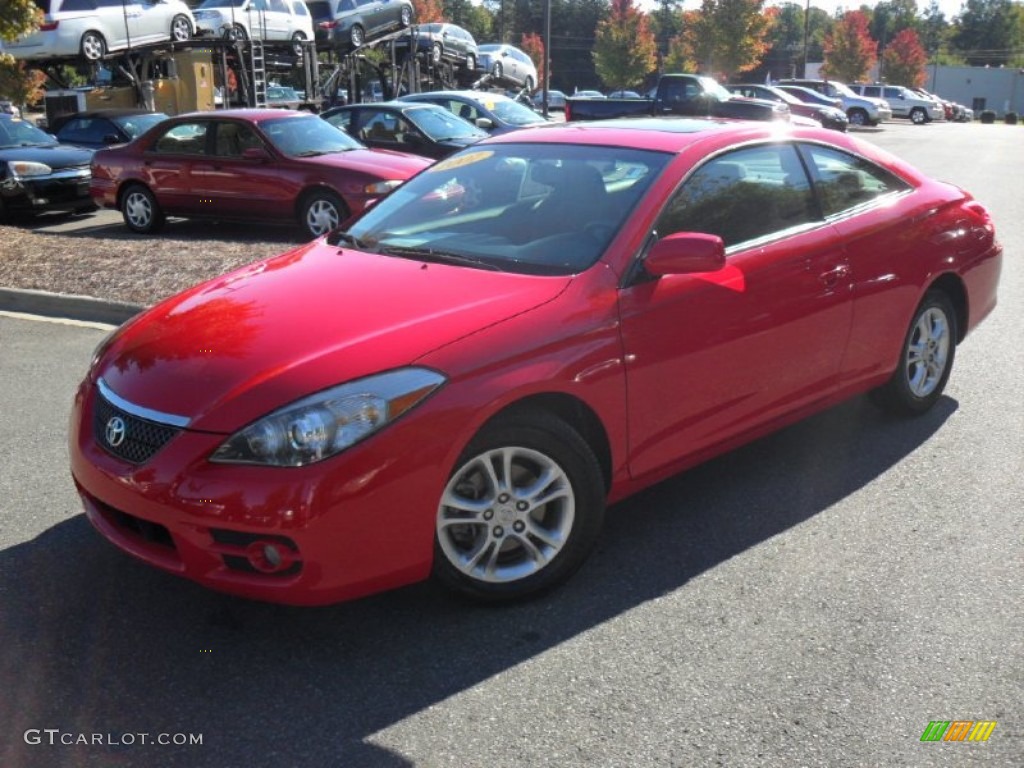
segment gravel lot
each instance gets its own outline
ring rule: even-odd
[[[285,228],[193,221],[171,221],[160,235],[141,236],[130,233],[121,225],[88,226],[89,222],[101,218],[109,223],[110,215],[101,213],[83,217],[44,217],[16,226],[0,226],[0,287],[40,290],[68,294],[91,296],[117,301],[149,305],[196,283],[250,262],[283,252],[300,242],[298,232]],[[54,223],[73,222],[78,226],[71,231],[55,232]]]

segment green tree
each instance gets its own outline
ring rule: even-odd
[[[1019,49],[1024,41],[1020,4],[1007,0],[967,0],[960,15],[955,22],[956,31],[953,36],[953,43],[963,54],[970,65],[975,66],[989,65],[997,66],[1009,63],[1015,49]]]
[[[16,61],[11,55],[3,53],[0,45],[0,94],[18,104],[35,103],[41,96],[41,86],[46,77],[34,70],[27,70],[24,63]],[[22,35],[36,30],[43,14],[32,0],[0,0],[0,41],[11,41]]]
[[[654,70],[657,64],[655,40],[646,15],[633,6],[633,0],[612,0],[610,16],[597,24],[593,55],[596,73],[605,84],[614,89],[621,89],[642,83],[647,74]]]
[[[824,48],[825,59],[822,73],[827,77],[846,82],[851,82],[865,79],[877,61],[877,45],[868,32],[868,19],[865,13],[861,11],[846,12],[835,22],[831,33],[826,36]]]
[[[925,82],[928,58],[917,34],[913,29],[907,28],[898,33],[886,48],[882,55],[886,82],[915,88],[923,86]]]
[[[767,38],[772,22],[772,17],[764,12],[764,0],[717,0],[714,13],[714,21],[716,29],[716,41],[714,57],[714,71],[727,80],[737,73],[747,71],[758,65],[768,46]]]

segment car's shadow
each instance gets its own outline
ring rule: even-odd
[[[0,721],[5,724],[0,766],[116,765],[207,766],[293,765],[406,766],[409,761],[370,742],[372,735],[631,609],[685,586],[692,578],[824,511],[887,471],[931,437],[957,409],[956,401],[944,397],[928,415],[911,421],[889,421],[861,397],[674,478],[611,508],[600,547],[568,585],[529,603],[487,608],[467,603],[426,584],[331,608],[297,609],[254,603],[219,595],[137,563],[102,540],[80,514],[0,554]],[[46,728],[118,741],[121,734],[202,733],[202,747],[145,749],[138,746],[59,747],[26,743],[25,730]]]

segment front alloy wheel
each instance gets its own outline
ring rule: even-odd
[[[910,116],[911,122],[916,125],[920,125],[925,124],[928,120],[928,116],[923,108],[915,108],[911,111]]]
[[[160,229],[164,222],[164,216],[153,194],[147,188],[136,185],[127,190],[122,198],[121,209],[124,221],[127,227],[133,231],[142,234],[150,234]]]
[[[89,31],[84,34],[81,39],[80,46],[81,53],[83,58],[92,62],[101,60],[106,52],[106,44],[102,35],[97,32]]]
[[[848,111],[848,117],[850,125],[864,126],[869,124],[868,114],[863,109],[855,108]]]
[[[184,42],[189,40],[192,36],[192,26],[187,17],[183,15],[176,15],[172,21],[171,26],[171,40],[177,42]]]
[[[486,600],[518,599],[555,586],[579,567],[591,549],[600,530],[604,508],[604,486],[596,458],[585,441],[571,427],[553,417],[527,413],[514,420],[500,422],[485,429],[465,451],[442,494],[437,511],[434,572],[439,580],[457,591]]]
[[[333,193],[325,191],[319,191],[310,194],[306,200],[301,212],[301,223],[305,231],[313,238],[319,237],[335,229],[348,215],[343,202]]]
[[[936,290],[927,293],[915,314],[903,344],[899,366],[889,381],[874,393],[876,399],[884,408],[900,415],[917,415],[929,410],[938,400],[945,387],[952,369],[958,335],[956,314],[952,304],[945,293]]]

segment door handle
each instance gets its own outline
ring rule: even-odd
[[[845,264],[840,264],[820,274],[819,278],[826,287],[833,288],[842,280],[849,276],[850,272],[849,266]]]

